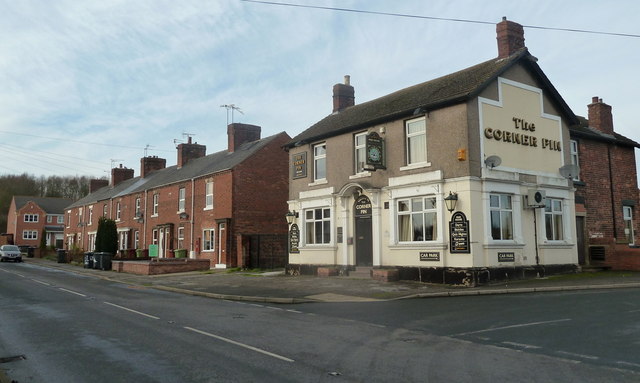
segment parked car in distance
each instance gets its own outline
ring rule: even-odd
[[[16,262],[22,262],[22,256],[19,247],[14,245],[2,245],[0,248],[0,262],[3,262],[7,260],[12,260]]]

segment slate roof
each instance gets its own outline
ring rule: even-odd
[[[18,196],[14,196],[16,206],[16,210],[18,210],[25,206],[29,201],[33,201],[35,203],[47,213],[50,214],[64,214],[65,207],[72,203],[74,201],[71,199],[48,197],[19,196]]]
[[[531,69],[545,86],[556,106],[563,112],[571,124],[576,123],[575,116],[568,106],[536,63],[537,59],[529,53],[526,46],[505,59],[495,58],[448,75],[415,85],[367,102],[349,107],[326,117],[310,127],[295,137],[285,146],[290,147],[312,142],[388,121],[412,115],[415,110],[421,108],[426,111],[433,110],[446,106],[464,102],[476,96],[500,75],[517,63],[522,63]]]
[[[631,147],[640,148],[640,144],[635,141],[615,132],[611,135],[602,132],[589,126],[589,123],[587,118],[581,116],[577,116],[579,123],[570,127],[570,134],[574,136],[592,139],[597,141],[613,143],[618,145]]]
[[[236,148],[234,152],[222,151],[191,160],[181,168],[176,165],[155,171],[144,178],[136,177],[123,181],[114,187],[108,186],[102,188],[67,206],[67,208],[77,207],[121,196],[193,179],[231,169],[251,156],[282,134],[287,134],[282,132],[275,135],[251,142],[243,144]]]

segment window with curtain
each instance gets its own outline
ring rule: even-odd
[[[417,242],[432,241],[437,239],[437,221],[436,198],[432,196],[418,197],[407,199],[397,200],[398,242]]]
[[[562,200],[556,199],[548,198],[545,208],[545,224],[546,236],[547,240],[564,240],[563,231],[563,217]]]
[[[214,185],[213,181],[207,181],[205,187],[205,192],[206,198],[205,205],[205,209],[209,209],[213,208],[214,198]]]
[[[417,164],[427,162],[427,151],[426,128],[426,121],[424,117],[416,119],[410,120],[406,122],[406,143],[407,165]]]
[[[315,209],[310,209],[305,211],[305,224],[306,231],[305,236],[307,244],[329,244],[331,240],[331,223],[330,208],[317,208]]]
[[[186,199],[186,191],[184,187],[180,187],[182,188],[179,188],[178,199],[178,210],[179,212],[183,212],[185,211]]]
[[[511,195],[501,194],[490,194],[490,214],[491,232],[493,240],[512,240],[513,238],[512,201]]]
[[[202,250],[205,251],[211,251],[215,250],[215,229],[211,228],[213,229],[204,229],[203,232],[203,241]]]

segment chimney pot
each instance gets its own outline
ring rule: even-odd
[[[597,103],[598,101],[598,96],[594,96],[593,98],[592,96],[592,103]]]
[[[333,111],[334,113],[342,110],[348,107],[355,105],[355,94],[353,86],[350,85],[350,76],[345,74],[344,79],[344,84],[337,83],[333,87]]]
[[[346,85],[350,85],[350,75],[345,75],[344,78],[344,84]]]
[[[596,97],[592,97],[592,103],[588,105],[588,120],[589,126],[603,133],[611,135],[613,134],[613,126],[612,107],[604,103],[603,102],[602,98]]]

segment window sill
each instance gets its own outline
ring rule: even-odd
[[[430,167],[432,163],[428,162],[422,162],[424,163],[411,164],[406,166],[400,167],[399,171],[405,171],[423,168]]]
[[[158,214],[153,214],[149,217],[152,218],[157,218],[158,216]]]
[[[358,179],[362,178],[371,177],[372,173],[367,171],[367,172],[358,173],[353,175],[349,176],[349,179]]]
[[[299,247],[299,250],[310,251],[316,251],[337,250],[337,247],[332,244],[309,244],[302,247]]]
[[[308,186],[314,186],[327,184],[329,182],[325,179],[321,180],[318,180],[312,183],[309,183]]]
[[[503,241],[499,242],[491,242],[487,244],[486,243],[483,247],[487,249],[496,248],[498,249],[503,248],[513,248],[515,247],[520,248],[524,248],[525,244],[514,242],[516,241]]]
[[[548,242],[540,244],[539,243],[539,248],[544,248],[551,249],[556,248],[561,249],[570,248],[574,246],[574,244],[563,241],[555,241],[553,242]]]
[[[213,210],[213,206],[210,206],[203,208],[203,211],[206,211]]]
[[[447,244],[440,242],[415,242],[413,243],[396,243],[388,246],[390,249],[403,250],[420,250],[431,249],[444,250],[447,248]]]

